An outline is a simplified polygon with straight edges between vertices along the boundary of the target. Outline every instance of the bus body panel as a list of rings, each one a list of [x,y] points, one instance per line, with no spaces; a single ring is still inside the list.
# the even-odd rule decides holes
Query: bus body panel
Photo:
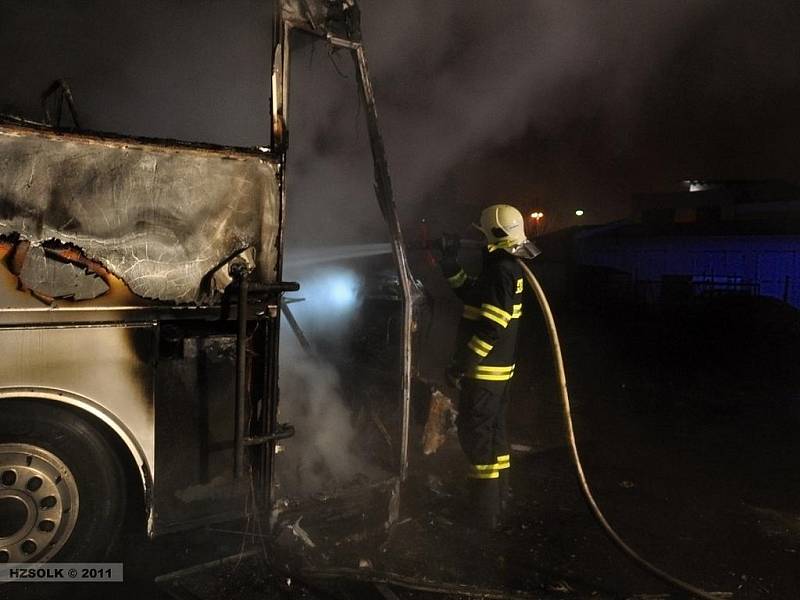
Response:
[[[264,149],[251,150],[128,138],[109,134],[61,132],[35,125],[0,121],[0,346],[4,349],[0,363],[0,412],[4,397],[67,403],[106,423],[126,445],[140,472],[150,535],[244,513],[250,480],[233,478],[232,454],[235,368],[235,321],[221,299],[231,277],[216,278],[239,253],[253,251],[253,281],[273,283],[279,266],[280,202],[280,160]]]
[[[152,485],[155,464],[154,379],[156,327],[153,323],[136,324],[84,325],[64,325],[57,327],[0,327],[0,347],[6,349],[0,362],[0,411],[3,399],[13,398],[49,402],[66,403],[102,421],[116,433],[128,449],[141,477],[149,526],[152,530]]]

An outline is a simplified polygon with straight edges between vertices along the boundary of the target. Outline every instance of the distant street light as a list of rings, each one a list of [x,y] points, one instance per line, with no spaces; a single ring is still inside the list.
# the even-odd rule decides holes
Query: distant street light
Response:
[[[579,217],[584,215],[584,211],[581,209],[579,209],[575,211],[575,215]]]
[[[541,221],[544,216],[544,212],[536,211],[538,212],[533,212],[529,215],[535,222],[535,235],[537,236],[542,233]]]

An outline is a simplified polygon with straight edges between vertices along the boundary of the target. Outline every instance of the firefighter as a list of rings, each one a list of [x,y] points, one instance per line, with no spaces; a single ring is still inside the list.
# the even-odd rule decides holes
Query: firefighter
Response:
[[[501,511],[507,503],[509,494],[510,451],[506,428],[506,419],[510,382],[514,374],[517,337],[522,310],[523,272],[516,258],[533,258],[540,252],[525,236],[523,215],[510,205],[499,204],[490,206],[482,211],[479,225],[475,225],[486,237],[487,245],[484,250],[482,271],[477,278],[469,277],[457,260],[459,245],[457,238],[443,237],[440,267],[450,286],[465,304],[458,330],[455,354],[446,374],[449,383],[460,390],[457,426],[460,444],[469,462],[468,481],[471,502],[470,511],[475,511],[478,526],[487,529],[496,528]]]

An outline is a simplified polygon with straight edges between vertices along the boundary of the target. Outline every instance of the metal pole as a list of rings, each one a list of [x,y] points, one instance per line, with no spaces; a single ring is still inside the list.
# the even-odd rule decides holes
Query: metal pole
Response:
[[[248,289],[247,272],[245,268],[240,268],[235,270],[235,276],[238,282],[237,334],[236,375],[235,401],[234,472],[237,479],[241,478],[244,473],[244,467],[245,447],[244,442],[247,419],[246,404],[247,387],[246,383],[247,349],[247,309]]]
[[[285,301],[281,300],[281,309],[286,320],[296,337],[300,345],[306,353],[313,355],[313,350],[311,344],[296,319],[293,313],[288,305]]]
[[[403,352],[401,388],[402,408],[402,427],[400,457],[400,481],[406,480],[408,469],[408,452],[410,421],[412,352],[413,311],[418,292],[411,276],[406,256],[402,233],[394,202],[390,176],[382,137],[380,133],[375,99],[369,76],[364,48],[360,43],[354,44],[351,42],[339,44],[351,48],[356,65],[359,84],[365,106],[371,149],[373,157],[376,197],[391,234],[393,252],[403,292]]]
[[[273,37],[271,87],[271,148],[279,157],[280,167],[277,173],[279,196],[279,219],[278,238],[276,242],[277,254],[274,281],[282,281],[285,218],[286,212],[286,158],[288,135],[288,96],[290,61],[290,25],[283,20],[283,2],[279,0],[275,4],[275,12],[273,22]],[[261,435],[270,436],[276,433],[279,398],[279,382],[280,295],[276,294],[276,312],[262,322],[267,329],[263,332],[260,347],[263,353],[262,361],[263,367],[263,400],[261,404]],[[266,510],[272,509],[276,441],[272,438],[261,450],[259,465],[261,492]]]

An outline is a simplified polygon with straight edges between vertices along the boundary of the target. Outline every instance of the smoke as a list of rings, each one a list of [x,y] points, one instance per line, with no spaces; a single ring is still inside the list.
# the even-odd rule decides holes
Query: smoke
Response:
[[[330,490],[374,473],[376,469],[369,465],[360,446],[353,415],[343,399],[338,372],[332,365],[317,357],[311,356],[302,349],[284,322],[286,335],[282,336],[281,351],[281,399],[280,418],[294,425],[296,434],[284,443],[286,451],[278,457],[279,479],[285,495],[309,494]]]
[[[625,216],[630,193],[672,186],[687,176],[794,176],[794,168],[780,148],[798,144],[762,135],[766,120],[780,121],[797,134],[800,122],[786,104],[777,119],[756,109],[760,98],[789,94],[796,99],[800,62],[788,34],[800,15],[787,3],[730,3],[717,0],[572,2],[558,0],[506,2],[431,2],[420,0],[392,3],[363,0],[364,34],[393,176],[397,202],[406,223],[423,215],[439,217],[461,230],[482,204],[505,200],[552,214],[556,208],[573,215],[576,208],[586,209],[586,219],[598,221]],[[291,127],[301,138],[325,143],[295,144],[291,159],[302,179],[292,190],[312,207],[319,190],[333,188],[328,197],[350,217],[353,205],[368,206],[370,190],[355,183],[371,175],[354,165],[355,158],[368,165],[359,110],[337,82],[320,44],[312,58],[309,51],[295,61],[293,92],[313,100],[314,110],[295,105]],[[348,60],[341,54],[336,67],[348,76],[351,90],[356,84]],[[746,86],[760,90],[749,99],[741,93]],[[756,135],[758,151],[745,140]],[[312,61],[328,67],[324,75]]]
[[[363,277],[354,268],[325,262],[325,254],[314,257],[306,252],[303,263],[290,265],[288,273],[302,283],[299,302],[294,294],[290,299],[288,306],[312,347],[311,351],[302,348],[286,320],[282,324],[280,356],[281,418],[295,425],[296,435],[286,443],[286,451],[279,459],[281,484],[289,495],[328,491],[360,479],[376,477],[382,473],[370,458],[368,439],[363,430],[358,431],[356,425],[364,400],[358,392],[363,392],[363,368],[373,366],[368,363],[360,364],[360,369],[354,369],[352,363],[354,333],[362,316]],[[363,254],[366,247],[336,248],[333,255]],[[372,252],[385,252],[383,248],[373,248]],[[342,378],[348,379],[349,386],[343,386]]]
[[[372,70],[392,170],[397,201],[406,219],[432,213],[444,219],[467,222],[474,215],[454,214],[454,201],[470,206],[503,200],[512,189],[490,171],[499,165],[491,154],[521,136],[549,148],[533,154],[531,164],[518,166],[523,192],[544,194],[557,181],[546,170],[566,161],[579,161],[575,149],[553,143],[576,123],[592,120],[597,154],[612,156],[628,149],[640,120],[644,90],[701,19],[720,3],[716,2],[627,2],[579,3],[558,1],[486,3],[470,2],[451,3],[418,1],[398,3],[363,2],[365,42]],[[303,179],[292,188],[297,196],[308,199],[307,207],[317,206],[314,191],[333,183],[332,201],[349,214],[348,205],[368,206],[369,189],[359,184],[370,174],[359,169],[360,178],[346,176],[355,172],[354,157],[369,166],[364,130],[358,109],[319,46],[314,56],[307,47],[298,52],[293,73],[294,109],[290,123],[302,139],[326,141],[319,144],[300,144],[291,151],[293,164],[302,165]],[[348,78],[350,90],[356,88],[351,66],[344,55],[331,59]],[[577,194],[576,186],[562,183],[556,189],[563,194]],[[580,182],[586,177],[560,172],[557,178]],[[472,173],[454,173],[464,161],[469,163]],[[313,215],[303,213],[304,220],[313,221]],[[458,185],[461,178],[475,185]],[[575,171],[587,165],[573,164]]]

